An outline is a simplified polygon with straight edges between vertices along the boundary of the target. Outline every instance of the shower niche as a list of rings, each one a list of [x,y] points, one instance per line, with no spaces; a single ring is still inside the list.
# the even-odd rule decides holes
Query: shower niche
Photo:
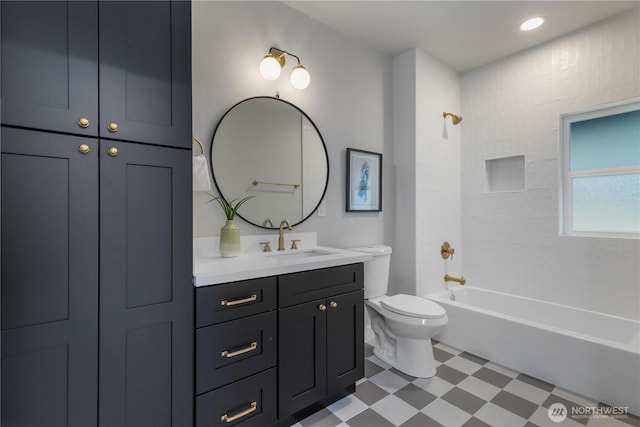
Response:
[[[485,159],[485,192],[491,193],[498,192],[516,192],[525,190],[525,155],[512,156],[490,159]]]

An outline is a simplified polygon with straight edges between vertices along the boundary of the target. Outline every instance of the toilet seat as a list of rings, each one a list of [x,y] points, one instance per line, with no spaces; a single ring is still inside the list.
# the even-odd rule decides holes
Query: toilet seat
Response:
[[[431,319],[443,318],[446,314],[445,309],[436,303],[427,299],[412,295],[400,294],[385,297],[380,300],[380,303],[382,307],[392,312],[412,317]]]

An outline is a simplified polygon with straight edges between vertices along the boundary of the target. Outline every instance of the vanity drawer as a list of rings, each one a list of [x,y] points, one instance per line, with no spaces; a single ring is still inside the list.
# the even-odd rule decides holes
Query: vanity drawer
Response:
[[[271,277],[261,278],[196,288],[196,327],[206,326],[276,309],[276,277]]]
[[[289,274],[279,276],[279,294],[278,307],[285,307],[324,298],[331,296],[358,290],[363,288],[363,263],[354,264]]]
[[[259,427],[270,426],[276,422],[276,369],[273,368],[208,393],[196,397],[196,427],[219,427],[224,426]]]
[[[277,310],[215,325],[196,329],[196,394],[200,394],[269,368],[275,366],[277,361]]]

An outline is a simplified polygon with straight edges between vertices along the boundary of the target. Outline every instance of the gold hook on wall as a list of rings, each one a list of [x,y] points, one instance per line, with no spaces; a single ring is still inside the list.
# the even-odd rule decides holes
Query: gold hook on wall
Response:
[[[194,141],[199,145],[201,149],[201,153],[204,154],[204,147],[202,143],[194,136],[193,137],[192,136],[193,140]]]

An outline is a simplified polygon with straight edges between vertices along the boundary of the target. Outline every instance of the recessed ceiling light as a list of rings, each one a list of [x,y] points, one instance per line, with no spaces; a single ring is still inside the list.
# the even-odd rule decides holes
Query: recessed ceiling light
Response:
[[[534,17],[523,22],[520,26],[520,30],[525,31],[529,31],[534,29],[537,28],[543,24],[544,20],[542,17]]]

